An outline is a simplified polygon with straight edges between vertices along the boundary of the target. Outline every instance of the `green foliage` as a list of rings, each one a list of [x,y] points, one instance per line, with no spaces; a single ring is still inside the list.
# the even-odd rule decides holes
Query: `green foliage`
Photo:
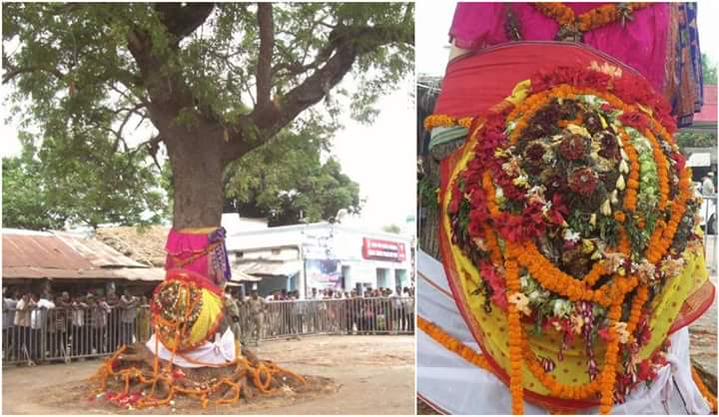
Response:
[[[319,162],[318,142],[293,140],[288,130],[293,120],[324,127],[324,137],[333,130],[339,110],[349,107],[354,118],[368,122],[376,112],[372,107],[380,95],[385,94],[414,69],[414,5],[410,3],[274,3],[272,7],[274,42],[272,50],[270,96],[275,114],[256,116],[261,42],[256,3],[223,3],[212,6],[199,4],[103,3],[3,3],[3,83],[14,83],[7,104],[24,129],[34,128],[43,133],[28,139],[29,144],[38,148],[43,168],[35,173],[27,160],[22,172],[34,172],[22,181],[41,181],[52,187],[47,197],[61,208],[63,219],[94,225],[103,222],[134,222],[143,211],[163,212],[146,148],[129,142],[127,137],[145,121],[151,121],[165,144],[178,140],[177,130],[206,124],[214,132],[224,132],[228,150],[215,146],[214,154],[225,163],[283,131],[269,146],[231,164],[227,178],[227,197],[270,213],[275,222],[284,222],[297,217],[300,209],[309,220],[326,218],[340,208],[359,210],[357,185],[342,173],[336,161]],[[330,89],[349,72],[355,81],[348,89]],[[308,114],[307,108],[324,97],[324,111]],[[350,65],[329,65],[335,56],[351,56]],[[254,116],[278,123],[263,129]],[[158,181],[166,188],[170,188],[171,178],[165,175]],[[329,66],[335,72],[322,72]]]
[[[29,137],[23,135],[24,151],[20,157],[3,159],[3,226],[33,229],[60,229],[67,223],[95,227],[104,223],[127,225],[157,223],[167,214],[163,195],[157,184],[157,173],[153,168],[144,165],[134,153],[116,153],[109,141],[93,140],[86,137],[63,137],[59,134],[52,137],[46,137],[38,149],[34,148]]]
[[[707,132],[708,133],[698,132],[680,132],[676,134],[676,141],[680,148],[693,147],[716,147],[717,143],[717,137],[715,133]]]
[[[35,230],[58,229],[64,227],[65,219],[63,213],[53,213],[48,203],[48,193],[44,186],[43,178],[39,174],[39,162],[32,159],[32,155],[24,154],[22,157],[2,160],[2,177],[3,199],[2,222],[4,227],[20,228]]]
[[[705,84],[710,85],[717,85],[717,67],[716,63],[712,62],[706,54],[702,52],[702,63],[703,79]]]
[[[17,69],[15,103],[32,93],[31,118],[41,122],[46,127],[64,125],[57,117],[72,118],[74,123],[98,123],[107,126],[108,122],[122,120],[124,115],[114,113],[115,109],[134,105],[146,98],[147,92],[128,47],[128,36],[134,29],[148,32],[153,43],[153,51],[166,61],[166,72],[178,71],[187,85],[198,108],[216,116],[224,124],[236,123],[238,115],[251,112],[259,50],[259,33],[255,5],[246,3],[224,3],[217,6],[203,24],[180,42],[179,48],[172,47],[174,37],[168,33],[157,9],[148,3],[67,4],[57,3],[5,3],[3,7],[3,63],[8,72]],[[352,75],[357,80],[355,92],[336,91],[350,97],[353,116],[367,120],[376,99],[413,70],[413,46],[405,39],[412,39],[414,31],[414,5],[404,3],[276,3],[274,7],[275,44],[272,65],[274,69],[272,92],[277,101],[303,81],[320,65],[334,28],[345,26],[357,26],[356,49],[365,49],[352,68]],[[388,27],[387,36],[397,41],[375,48],[372,37],[361,36],[361,29],[369,26]],[[340,102],[328,99],[329,114],[337,114]]]
[[[306,222],[315,222],[332,218],[336,215],[338,210],[345,208],[352,213],[360,212],[359,186],[341,171],[339,163],[331,158],[322,164],[320,154],[328,152],[328,133],[332,128],[320,125],[307,124],[298,133],[288,130],[281,132],[269,145],[258,148],[228,166],[225,177],[225,192],[228,202],[244,216],[253,217],[267,217],[271,226],[275,226],[298,223],[303,216]]]

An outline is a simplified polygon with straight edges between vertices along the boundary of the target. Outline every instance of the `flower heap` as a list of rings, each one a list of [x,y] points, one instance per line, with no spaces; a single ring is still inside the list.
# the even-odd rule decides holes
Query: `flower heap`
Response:
[[[651,382],[665,362],[660,348],[650,358],[639,360],[639,351],[651,341],[651,304],[666,282],[683,271],[683,252],[701,240],[695,229],[698,203],[692,189],[691,174],[671,135],[677,129],[666,104],[647,85],[623,78],[619,69],[594,63],[590,68],[564,67],[532,76],[529,95],[516,105],[497,106],[484,118],[469,127],[472,158],[449,186],[447,211],[452,242],[476,265],[481,278],[476,292],[483,297],[485,310],[499,309],[506,314],[509,327],[509,380],[515,414],[523,412],[523,371],[525,367],[558,399],[599,401],[602,413],[609,413],[614,403],[622,401],[636,383]],[[559,383],[553,372],[557,361],[563,361],[565,349],[582,344],[587,360],[588,384],[568,385]],[[527,334],[532,329],[537,333],[558,334],[559,346],[557,358],[537,357],[529,345]],[[435,117],[427,121],[434,126],[444,123]]]
[[[203,296],[202,289],[192,281],[176,279],[163,281],[156,289],[150,305],[154,327],[160,341],[170,349],[177,347],[178,351],[186,351],[204,342],[204,340],[193,341],[191,335],[193,327],[201,314],[203,306]],[[214,320],[216,326],[221,320],[221,316]],[[214,335],[208,332],[208,338]]]

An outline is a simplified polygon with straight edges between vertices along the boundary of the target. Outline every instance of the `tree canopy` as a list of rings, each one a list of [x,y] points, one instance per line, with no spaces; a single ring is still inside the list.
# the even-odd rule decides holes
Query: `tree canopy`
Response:
[[[370,120],[375,100],[413,70],[414,6],[410,3],[290,3],[286,4],[210,3],[130,3],[4,3],[3,8],[3,82],[15,83],[9,103],[25,127],[34,126],[42,133],[31,138],[41,153],[52,144],[54,151],[70,159],[95,158],[113,167],[116,155],[139,155],[121,158],[140,172],[153,169],[145,151],[154,157],[163,144],[171,161],[174,196],[173,219],[176,227],[217,225],[224,201],[225,167],[270,140],[286,128],[296,131],[294,120],[330,119],[347,106],[342,96],[348,97],[353,117]],[[348,72],[354,79],[354,88],[335,89]],[[129,140],[136,127],[144,138]],[[323,101],[323,112],[310,107]]]
[[[34,148],[27,137],[20,157],[3,159],[3,226],[37,230],[62,229],[66,224],[96,226],[106,223],[130,225],[157,223],[167,209],[162,192],[157,185],[157,171],[151,167],[138,164],[139,155],[132,153],[116,153],[108,147],[102,148],[96,147],[93,153],[75,153],[72,141],[51,137],[45,140],[41,149]]]
[[[703,79],[705,84],[712,85],[717,85],[717,67],[716,63],[711,61],[709,57],[703,53],[702,56],[702,63]]]
[[[360,209],[359,186],[341,171],[341,165],[331,157],[322,163],[322,153],[327,154],[329,137],[320,127],[309,127],[298,132],[282,131],[271,145],[258,148],[230,165],[226,173],[225,191],[228,204],[242,215],[252,217],[267,217],[270,226],[293,224],[303,221],[312,222],[332,219],[342,207],[353,213],[358,213]]]

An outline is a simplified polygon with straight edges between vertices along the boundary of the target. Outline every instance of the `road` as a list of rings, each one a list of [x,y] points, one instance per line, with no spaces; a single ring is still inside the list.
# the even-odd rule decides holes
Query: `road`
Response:
[[[303,374],[330,378],[336,383],[333,389],[300,397],[290,394],[232,405],[211,406],[204,410],[198,407],[177,410],[178,413],[207,414],[414,414],[414,336],[319,336],[292,340],[267,342],[255,350],[259,357],[273,360],[283,367]],[[97,401],[88,401],[88,394],[78,394],[84,388],[86,380],[95,373],[101,362],[94,360],[69,364],[42,365],[35,367],[12,367],[3,369],[3,414],[168,414],[172,412],[168,407],[154,410],[130,411],[106,406]]]

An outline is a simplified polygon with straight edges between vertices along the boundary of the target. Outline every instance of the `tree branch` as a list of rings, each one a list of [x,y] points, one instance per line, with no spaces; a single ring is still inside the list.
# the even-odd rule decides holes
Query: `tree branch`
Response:
[[[214,3],[159,3],[154,5],[155,9],[160,15],[160,20],[166,27],[168,32],[174,36],[176,41],[176,45],[185,37],[191,34],[196,29],[204,23],[214,9]]]
[[[262,134],[260,140],[266,140],[271,137],[295,118],[302,111],[322,100],[332,88],[338,84],[347,72],[349,72],[357,57],[384,45],[396,43],[413,43],[413,35],[400,27],[388,26],[360,27],[346,27],[338,26],[330,35],[330,43],[319,54],[326,54],[328,50],[335,52],[320,69],[315,71],[300,84],[290,91],[283,99],[280,108],[274,111],[255,108],[251,115],[253,121]]]
[[[271,3],[258,3],[258,8],[257,17],[259,28],[260,43],[256,77],[257,107],[264,109],[272,105],[271,100],[272,74],[272,60],[274,45],[274,24]]]
[[[62,80],[64,79],[65,75],[61,73],[58,69],[52,68],[45,68],[37,66],[21,67],[23,68],[11,66],[11,65],[7,63],[3,63],[7,70],[7,72],[3,75],[2,84],[5,84],[13,79],[17,76],[21,74],[27,73],[38,72],[43,71],[55,76],[57,79]]]

